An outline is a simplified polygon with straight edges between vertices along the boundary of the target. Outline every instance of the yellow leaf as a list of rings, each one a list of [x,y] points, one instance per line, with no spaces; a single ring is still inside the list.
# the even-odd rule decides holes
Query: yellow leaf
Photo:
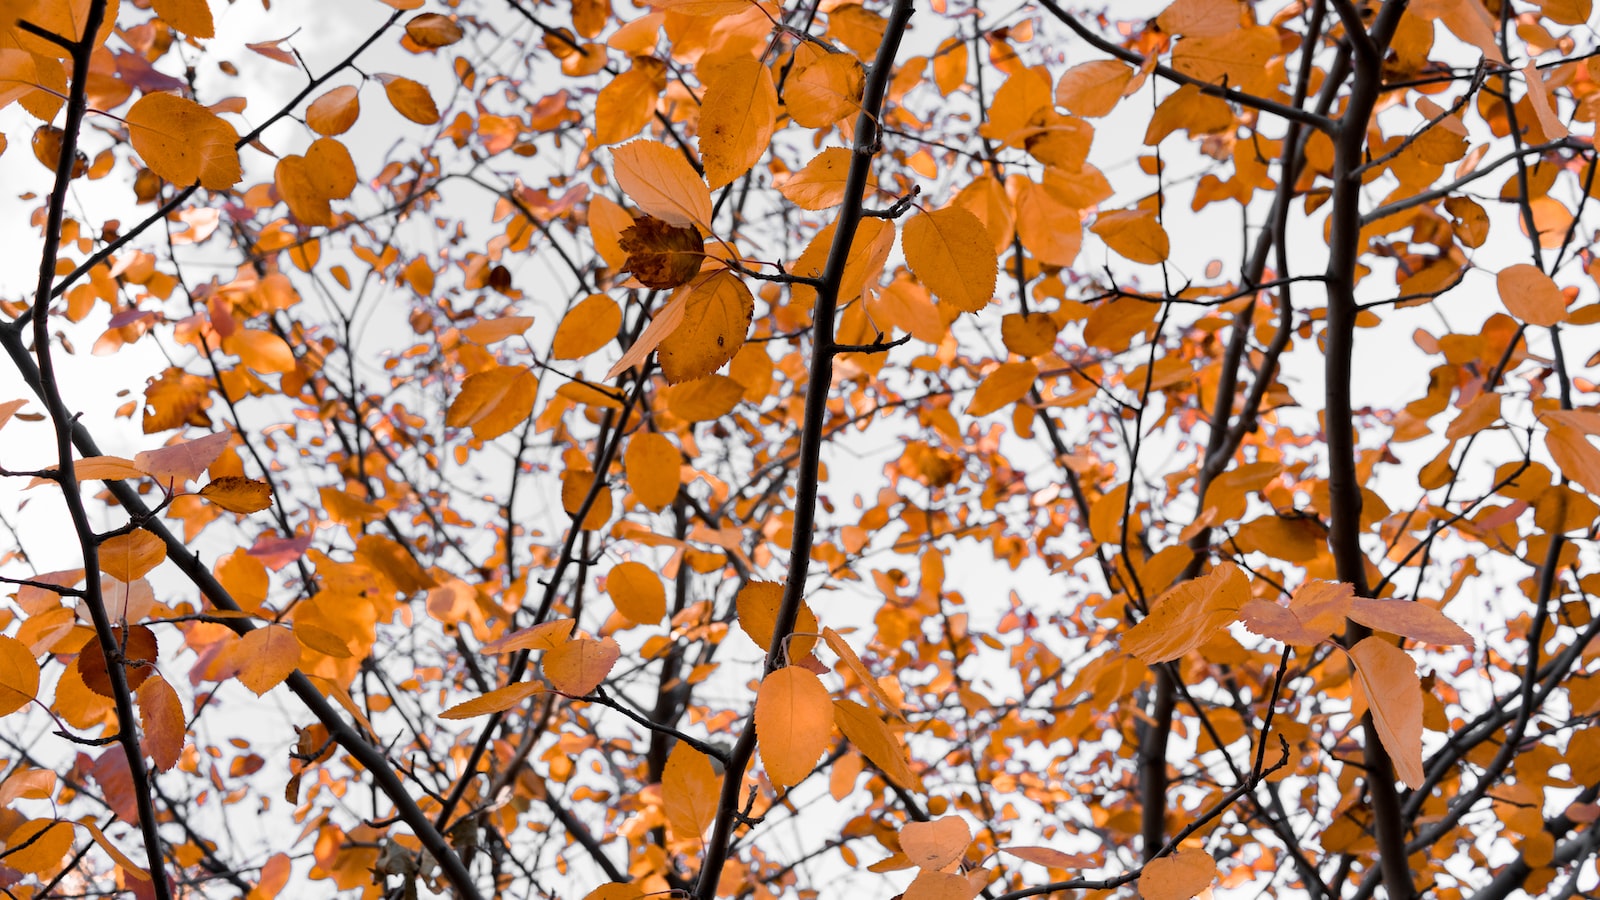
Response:
[[[214,479],[200,490],[200,496],[223,509],[240,514],[248,514],[267,509],[271,504],[271,490],[266,482],[239,476],[230,475]]]
[[[834,721],[847,739],[891,781],[903,789],[926,793],[926,789],[921,780],[910,768],[905,749],[896,739],[880,717],[866,707],[849,700],[834,700]]]
[[[427,88],[414,80],[398,75],[381,73],[376,76],[384,85],[386,95],[396,111],[405,118],[418,124],[431,125],[440,121],[440,113]]]
[[[813,672],[798,666],[787,666],[767,674],[759,687],[754,715],[758,747],[763,765],[774,784],[787,786],[797,784],[810,773],[829,744],[832,731],[832,713],[828,691]]]
[[[0,716],[8,715],[29,704],[37,695],[40,678],[36,658],[22,642],[12,637],[0,635]]]
[[[545,690],[543,685],[533,682],[519,682],[495,690],[455,705],[439,713],[440,718],[453,720],[466,719],[505,711],[516,706],[527,698]]]
[[[764,653],[770,648],[784,591],[783,583],[752,581],[743,586],[736,595],[736,611],[739,626]],[[810,608],[803,601],[793,628],[794,636],[786,643],[790,660],[804,659],[815,645],[818,622]]]
[[[914,865],[931,870],[941,870],[961,860],[972,840],[970,825],[958,815],[947,815],[927,822],[909,822],[900,828],[899,839],[902,851]]]
[[[210,190],[226,190],[242,179],[242,170],[236,147],[239,135],[231,125],[198,103],[170,93],[153,93],[142,96],[125,115],[133,148],[156,175],[178,186],[187,187],[196,183]]]
[[[207,0],[153,0],[152,7],[154,11],[160,18],[174,29],[196,38],[210,38],[215,36],[213,17]]]
[[[680,740],[674,746],[664,766],[661,786],[663,811],[676,839],[699,838],[714,820],[720,791],[720,779],[715,772],[709,757]]]
[[[961,206],[951,206],[944,209],[915,216],[905,224],[902,241],[907,262],[913,273],[935,296],[964,312],[979,312],[993,300],[997,273],[997,259],[984,224],[972,213]]]
[[[700,111],[699,146],[710,190],[715,190],[742,176],[764,155],[770,143],[778,110],[777,92],[769,69],[758,60],[748,56],[740,56],[722,68],[707,86]]]
[[[1023,399],[1036,380],[1039,372],[1037,365],[1030,361],[1003,363],[987,375],[977,389],[966,411],[971,416],[983,416]]]
[[[1055,88],[1055,103],[1076,115],[1093,118],[1107,115],[1115,108],[1135,71],[1118,60],[1097,60],[1071,67],[1063,73]]]
[[[405,24],[405,30],[408,37],[419,46],[430,50],[454,44],[462,39],[463,31],[459,25],[449,17],[433,13],[423,13],[413,18]]]
[[[945,39],[939,46],[932,59],[932,66],[935,84],[942,95],[946,96],[964,84],[968,76],[969,54],[966,42],[961,36],[952,36]]]
[[[1159,597],[1152,606],[1148,616],[1127,632],[1122,641],[1122,649],[1149,665],[1176,659],[1199,647],[1219,631],[1238,618],[1240,609],[1249,597],[1249,581],[1241,569],[1231,562],[1223,562],[1209,573],[1175,587]]]
[[[606,591],[611,597],[618,612],[635,624],[656,624],[666,615],[665,589],[661,579],[651,567],[637,561],[627,561],[614,566],[608,573],[606,579]]]
[[[268,625],[245,634],[233,650],[233,659],[238,664],[237,680],[258,696],[264,694],[287,678],[300,664],[301,644],[289,628],[279,625]]]
[[[527,419],[532,412],[538,381],[527,366],[499,366],[470,376],[463,383],[461,392],[452,403],[446,414],[446,425],[457,428],[470,426],[475,436],[482,440],[490,440],[506,433]]]
[[[667,397],[667,407],[672,414],[687,422],[707,421],[719,418],[731,412],[743,396],[743,387],[733,379],[720,375],[710,375],[703,378],[682,383],[671,388]]]
[[[1423,706],[1421,682],[1414,662],[1407,652],[1374,635],[1363,640],[1349,651],[1359,684],[1364,694],[1381,742],[1391,758],[1396,775],[1412,789],[1420,789],[1425,777],[1422,758]]]
[[[618,146],[612,151],[614,171],[617,183],[633,202],[650,215],[677,226],[700,225],[707,230],[713,214],[709,188],[680,153],[657,141],[640,139]]]
[[[258,329],[240,328],[222,342],[223,350],[238,356],[243,364],[256,372],[264,374],[289,372],[294,370],[296,363],[294,355],[288,344],[279,336],[270,332]]]
[[[599,639],[581,637],[570,640],[545,653],[541,662],[544,674],[556,690],[567,695],[577,697],[587,695],[603,682],[620,655],[620,649],[616,641],[608,637]]]
[[[658,433],[641,431],[630,437],[624,453],[624,467],[629,486],[640,503],[653,512],[659,512],[673,502],[679,490],[682,455],[669,439]]]
[[[533,316],[503,316],[493,319],[484,319],[462,329],[462,335],[475,343],[486,345],[517,335],[525,333],[535,320]],[[560,333],[558,328],[557,341]]]
[[[327,136],[342,134],[351,128],[359,116],[360,108],[358,88],[346,85],[335,88],[325,93],[307,107],[305,117],[307,125],[320,134]]]
[[[792,174],[779,190],[789,200],[803,209],[819,210],[838,205],[843,201],[851,157],[851,151],[838,147],[831,147],[822,151],[799,171]]]
[[[1498,292],[1503,302],[1512,315],[1532,325],[1549,326],[1558,324],[1566,320],[1567,315],[1565,295],[1552,279],[1536,266],[1524,263],[1510,266],[1500,271],[1497,276]]]
[[[840,120],[859,111],[864,81],[864,74],[860,63],[853,55],[841,53],[822,53],[810,62],[796,67],[785,82],[784,97],[786,110],[795,122],[806,127],[829,127]]]
[[[141,527],[125,533],[116,535],[102,542],[99,548],[100,569],[106,574],[124,583],[131,583],[147,574],[167,557],[166,544],[154,534]]]
[[[740,277],[725,269],[717,269],[688,284],[682,321],[659,345],[659,359],[663,375],[669,384],[678,384],[710,375],[729,361],[745,343],[753,316],[754,298]]]
[[[1090,230],[1102,239],[1114,251],[1134,263],[1157,264],[1166,260],[1171,249],[1168,236],[1157,219],[1154,210],[1140,210],[1116,211],[1101,213]]]
[[[54,874],[72,848],[74,829],[71,823],[52,819],[33,819],[16,826],[5,838],[5,866],[19,872],[40,876]]]
[[[585,511],[583,507],[594,484],[595,476],[591,470],[567,468],[562,475],[562,504],[567,513],[575,517],[582,511],[585,518],[576,526],[582,530],[597,530],[604,527],[613,512],[613,497],[609,487],[602,483],[595,495],[594,500]]]
[[[1212,885],[1218,875],[1216,863],[1204,849],[1188,848],[1169,856],[1150,861],[1144,869],[1138,882],[1139,895],[1146,900],[1190,900]]]
[[[168,771],[177,764],[185,741],[187,723],[180,699],[170,684],[158,674],[146,679],[138,688],[137,698],[142,736],[141,745],[143,752],[151,757],[157,771]]]

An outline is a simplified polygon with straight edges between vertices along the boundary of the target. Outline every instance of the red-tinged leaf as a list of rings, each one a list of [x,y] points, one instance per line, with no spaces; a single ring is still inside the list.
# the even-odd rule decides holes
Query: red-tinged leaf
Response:
[[[233,658],[238,667],[237,680],[259,697],[285,680],[299,665],[301,657],[301,644],[289,628],[278,625],[268,625],[245,634],[235,649]]]
[[[31,703],[37,695],[40,680],[39,669],[35,657],[22,642],[12,637],[0,635],[0,716],[8,715]]]
[[[1143,900],[1190,900],[1211,886],[1218,876],[1218,867],[1208,852],[1198,848],[1189,848],[1147,863],[1138,882],[1139,893]]]
[[[698,224],[708,228],[712,215],[710,191],[705,182],[690,166],[680,152],[659,142],[640,139],[614,148],[612,152],[614,173],[618,184],[633,202],[646,213],[673,225],[685,226]]]
[[[1125,634],[1121,647],[1148,665],[1176,659],[1198,648],[1239,616],[1240,609],[1249,598],[1249,580],[1238,566],[1226,561],[1207,574],[1171,589],[1155,601],[1148,616]]]
[[[919,777],[910,767],[907,752],[878,715],[866,707],[849,700],[834,700],[834,723],[857,750],[870,761],[891,781],[903,789],[926,793],[926,788]]]
[[[501,654],[523,650],[552,650],[566,642],[576,622],[569,618],[553,620],[513,632],[482,646],[479,651],[487,655]]]
[[[900,828],[899,839],[902,851],[912,863],[924,869],[941,870],[960,861],[972,840],[970,825],[958,815],[947,815],[927,822],[909,822]]]
[[[654,569],[642,563],[630,561],[615,565],[606,576],[606,591],[612,598],[618,612],[634,624],[654,624],[660,622],[666,612],[665,587]]]
[[[663,769],[662,782],[662,795],[663,811],[676,839],[699,838],[715,818],[721,782],[708,756],[679,740],[674,746]]]
[[[980,384],[966,410],[967,414],[974,416],[984,416],[1025,398],[1039,376],[1039,370],[1036,364],[1030,361],[1002,363],[988,374]]]
[[[124,583],[130,583],[144,576],[162,562],[167,556],[166,544],[154,534],[142,528],[137,529],[108,538],[99,547],[99,559],[102,572]]]
[[[141,746],[144,753],[151,757],[157,771],[168,771],[178,763],[185,741],[187,724],[182,704],[175,690],[159,674],[148,678],[138,687],[137,698],[142,735]]]
[[[213,480],[201,489],[200,496],[217,506],[237,514],[248,514],[268,509],[271,504],[271,489],[266,482],[240,476],[228,475]]]
[[[247,552],[252,557],[259,560],[270,570],[279,571],[292,562],[304,555],[311,544],[312,538],[310,534],[289,538],[282,538],[263,534]]]
[[[1421,642],[1446,646],[1455,645],[1474,647],[1476,642],[1462,627],[1431,606],[1418,602],[1356,598],[1349,605],[1348,617],[1375,630],[1392,633]]]
[[[299,64],[293,52],[281,46],[288,38],[281,38],[266,41],[247,43],[246,48],[267,58],[293,68],[298,68]]]
[[[545,653],[541,662],[543,672],[554,688],[564,694],[575,697],[588,695],[603,682],[620,656],[620,648],[614,640],[608,637],[598,639],[579,637],[570,640]]]
[[[1363,640],[1349,651],[1359,684],[1365,697],[1380,739],[1392,760],[1396,775],[1412,789],[1420,788],[1425,777],[1422,758],[1423,704],[1421,683],[1414,661],[1405,651],[1374,635]]]
[[[135,456],[134,465],[165,486],[181,487],[188,482],[197,479],[229,446],[233,435],[224,431],[170,445],[157,450],[141,452]]]
[[[1344,629],[1348,610],[1354,599],[1353,587],[1349,583],[1314,580],[1303,583],[1295,592],[1291,603],[1287,608],[1265,600],[1252,598],[1241,607],[1239,619],[1248,630],[1260,635],[1297,646],[1314,645]]]
[[[766,675],[758,692],[754,715],[758,747],[764,768],[774,784],[786,786],[797,784],[813,769],[830,742],[832,731],[832,712],[828,691],[815,674],[798,666],[787,666]]]
[[[159,650],[157,638],[149,626],[135,625],[127,629],[125,638],[121,627],[112,627],[112,641],[122,649],[125,682],[129,688],[136,690],[154,673]],[[115,694],[102,643],[96,634],[90,633],[78,651],[77,667],[83,684],[93,693],[108,699],[114,698]]]
[[[831,628],[823,627],[822,634],[829,647],[840,657],[841,661],[884,707],[885,711],[897,716],[901,715],[898,705],[891,699],[877,680],[870,672],[843,637]]]
[[[239,136],[232,126],[198,103],[170,93],[145,94],[125,115],[133,148],[155,174],[182,188],[198,183],[209,190],[226,190],[242,179],[242,169],[235,145]]]
[[[631,436],[624,451],[624,466],[628,485],[639,502],[652,512],[659,512],[672,503],[679,491],[682,455],[669,439],[659,433],[640,431]]]
[[[619,246],[628,255],[623,265],[641,284],[654,289],[674,289],[693,280],[700,271],[706,259],[704,243],[696,227],[672,225],[651,216],[640,216],[620,234]]]
[[[545,686],[535,682],[518,682],[492,691],[448,708],[438,714],[440,718],[454,720],[467,719],[506,711],[517,706],[529,697],[545,691]]]
[[[1000,852],[1015,856],[1026,861],[1050,868],[1077,870],[1092,868],[1099,864],[1094,856],[1087,854],[1073,854],[1045,847],[1027,846],[1025,847],[1008,847],[1000,848]]]

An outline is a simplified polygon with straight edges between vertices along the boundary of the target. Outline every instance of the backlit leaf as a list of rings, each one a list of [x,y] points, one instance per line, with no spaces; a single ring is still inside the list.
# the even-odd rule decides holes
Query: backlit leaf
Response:
[[[152,0],[152,7],[157,15],[176,30],[196,38],[210,38],[215,36],[213,17],[207,0]]]
[[[785,109],[797,124],[808,127],[828,127],[842,119],[858,112],[864,83],[864,75],[860,62],[850,54],[826,53],[792,70],[785,83],[784,92]]]
[[[125,115],[133,148],[152,171],[173,184],[184,187],[197,183],[210,190],[225,190],[242,179],[242,171],[237,149],[238,134],[231,125],[198,103],[171,93],[153,93],[142,96]]]
[[[271,489],[265,481],[230,475],[212,480],[200,490],[200,496],[220,507],[234,513],[247,514],[267,509],[271,504]]]
[[[731,412],[744,394],[742,386],[732,379],[721,375],[709,375],[702,378],[676,385],[669,392],[667,398],[668,410],[674,415],[688,422],[708,421],[719,418]]]
[[[1379,736],[1393,763],[1396,775],[1412,789],[1420,788],[1425,776],[1422,758],[1423,704],[1421,682],[1413,659],[1403,650],[1374,635],[1364,639],[1349,651],[1359,684],[1365,696]]]
[[[395,110],[407,119],[422,125],[432,125],[440,121],[440,113],[431,95],[426,87],[414,80],[394,74],[380,73],[376,77],[383,83],[386,95]]]
[[[134,465],[164,485],[170,483],[175,487],[182,487],[185,483],[197,479],[228,447],[232,439],[232,434],[222,431],[191,440],[186,440],[155,450],[140,452],[135,456]]]
[[[552,353],[556,359],[580,359],[598,350],[617,338],[622,319],[622,312],[616,301],[604,294],[592,294],[572,307],[558,327],[553,340]]]
[[[360,112],[359,93],[357,87],[345,85],[331,89],[307,106],[305,117],[307,125],[319,134],[330,136],[341,134],[349,130],[357,120]]]
[[[12,637],[0,635],[0,716],[9,715],[27,705],[36,697],[40,681],[38,665],[34,656],[22,642]]]
[[[470,426],[475,436],[482,440],[490,440],[508,432],[527,419],[533,408],[538,381],[527,366],[497,366],[491,369],[468,376],[460,392],[447,411],[446,425],[457,428]]]
[[[659,344],[658,353],[662,372],[669,384],[678,384],[710,375],[731,360],[745,342],[754,313],[754,297],[739,276],[726,269],[718,269],[707,274],[688,286],[682,322]]]
[[[1028,361],[1004,363],[988,374],[980,384],[966,410],[968,415],[977,416],[987,415],[1024,398],[1037,379],[1039,371],[1037,365]]]
[[[257,695],[262,695],[278,685],[299,666],[301,657],[301,644],[290,629],[280,625],[268,625],[245,634],[234,651],[234,658],[238,666],[237,677],[240,683]]]
[[[1212,885],[1218,876],[1218,867],[1208,852],[1198,848],[1185,848],[1171,855],[1147,862],[1138,882],[1139,893],[1143,900],[1190,900]]]
[[[826,209],[839,204],[843,201],[852,153],[848,149],[831,147],[824,150],[797,172],[793,173],[779,190],[785,197],[803,209],[812,210]]]
[[[1149,665],[1176,659],[1196,649],[1237,618],[1241,608],[1249,597],[1249,581],[1240,568],[1230,562],[1222,562],[1210,572],[1169,590],[1152,604],[1149,614],[1122,637],[1121,648]]]
[[[684,226],[699,224],[709,228],[712,210],[710,192],[705,182],[690,166],[680,153],[659,142],[640,139],[614,148],[612,152],[615,175],[618,184],[633,202],[648,214],[673,225]]]
[[[983,223],[972,213],[959,205],[915,216],[905,224],[902,240],[907,262],[913,273],[941,300],[964,312],[979,312],[993,299],[997,274],[997,260]]]
[[[462,27],[449,17],[433,13],[423,13],[409,20],[405,26],[406,35],[419,46],[429,49],[435,49],[453,44],[461,40],[463,36]]]
[[[754,715],[758,747],[763,765],[769,777],[776,785],[795,785],[810,772],[829,744],[832,731],[832,710],[829,693],[815,674],[799,666],[786,666],[770,673],[763,680],[757,696]]]
[[[1114,251],[1133,263],[1156,264],[1166,260],[1170,251],[1168,236],[1157,219],[1154,211],[1141,209],[1106,212],[1100,214],[1090,230],[1098,236]]]
[[[620,656],[620,649],[615,640],[608,637],[599,639],[579,637],[570,640],[545,653],[542,660],[542,670],[556,690],[571,696],[586,696],[602,683]]]
[[[149,531],[138,528],[122,534],[115,535],[100,544],[99,553],[101,569],[104,573],[125,583],[130,583],[142,577],[153,569],[167,557],[166,543]]]
[[[681,453],[665,436],[651,432],[639,432],[630,437],[624,451],[624,465],[628,484],[637,499],[649,510],[658,512],[671,504],[677,495],[680,484]]]
[[[1561,290],[1549,276],[1535,266],[1523,263],[1509,266],[1499,272],[1496,279],[1499,294],[1507,309],[1515,316],[1531,325],[1548,326],[1558,324],[1566,320],[1566,300]]]
[[[1117,105],[1134,74],[1134,70],[1118,60],[1094,60],[1071,67],[1064,72],[1055,87],[1055,103],[1076,115],[1093,118],[1108,115]]]
[[[947,815],[925,822],[909,822],[900,828],[899,839],[902,851],[913,864],[926,869],[941,870],[961,860],[972,840],[970,826],[961,816]]]
[[[506,711],[519,705],[529,697],[546,690],[544,686],[535,682],[519,682],[514,684],[499,688],[450,707],[439,713],[440,718],[452,720],[467,719]]]
[[[675,226],[650,216],[641,216],[620,235],[619,246],[627,255],[624,265],[644,286],[659,289],[671,289],[687,283],[699,273],[706,257],[704,244],[697,229],[689,226]]]
[[[138,687],[137,699],[142,735],[141,748],[153,761],[157,771],[171,770],[178,762],[185,740],[187,725],[183,708],[177,693],[165,679],[155,674]]]
[[[904,747],[899,743],[879,716],[866,707],[849,700],[834,700],[834,722],[849,741],[891,781],[903,789],[926,793],[926,789],[921,780],[911,769]]]
[[[744,585],[736,594],[736,613],[740,627],[757,647],[765,651],[770,648],[785,587],[781,583],[753,581]],[[796,660],[806,657],[817,642],[818,623],[814,613],[802,602],[793,630],[795,634],[787,643],[789,658]]]
[[[715,818],[721,780],[717,775],[709,758],[699,751],[680,741],[675,744],[664,765],[661,785],[663,810],[669,825],[678,839],[701,836]]]
[[[664,585],[655,570],[640,562],[628,561],[614,566],[606,575],[606,591],[612,598],[618,612],[635,624],[656,624],[666,615],[666,598]]]
[[[777,94],[770,70],[757,59],[741,55],[722,68],[707,86],[700,113],[699,144],[710,190],[716,190],[742,176],[764,155],[771,140],[778,107]]]
[[[1398,600],[1380,600],[1357,598],[1352,601],[1348,610],[1348,617],[1375,630],[1392,633],[1421,642],[1445,646],[1456,645],[1472,648],[1475,644],[1474,639],[1459,625],[1431,606],[1421,602]]]

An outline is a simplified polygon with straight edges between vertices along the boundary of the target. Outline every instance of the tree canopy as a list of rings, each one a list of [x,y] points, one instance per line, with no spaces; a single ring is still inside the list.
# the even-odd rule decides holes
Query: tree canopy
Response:
[[[921,900],[1258,895],[1336,900],[1574,896],[1600,884],[1600,589],[1596,211],[1600,57],[1590,0],[1176,0],[1168,4],[940,0],[348,0],[0,0],[0,174],[13,201],[0,277],[0,587],[0,888],[8,897],[546,897],[601,900],[880,896]]]

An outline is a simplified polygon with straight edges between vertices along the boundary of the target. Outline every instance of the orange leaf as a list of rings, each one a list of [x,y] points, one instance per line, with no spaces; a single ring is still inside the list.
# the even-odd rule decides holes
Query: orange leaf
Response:
[[[832,629],[824,627],[822,634],[829,647],[839,656],[844,664],[855,676],[883,705],[886,711],[899,716],[899,705],[891,699],[877,680],[869,671],[842,636]]]
[[[942,95],[947,96],[962,85],[968,77],[969,63],[969,52],[965,40],[959,36],[950,36],[942,42],[933,56],[932,65],[935,84]]]
[[[579,637],[568,641],[545,653],[542,660],[542,671],[557,691],[575,697],[587,695],[602,683],[620,656],[620,649],[617,643],[609,637],[598,639]]]
[[[1139,895],[1146,900],[1189,900],[1211,886],[1218,876],[1218,868],[1210,854],[1199,848],[1182,849],[1173,855],[1153,860],[1147,863],[1138,882]]]
[[[55,873],[72,847],[75,830],[70,822],[52,819],[33,819],[16,826],[6,837],[5,865],[19,872],[41,876]]]
[[[1170,251],[1170,242],[1154,211],[1141,209],[1104,212],[1099,215],[1090,230],[1102,239],[1115,252],[1134,263],[1157,264],[1167,259]]]
[[[161,19],[176,30],[197,38],[210,38],[215,36],[213,18],[207,0],[153,0],[152,8]]]
[[[1032,387],[1038,376],[1038,367],[1031,361],[1003,363],[987,375],[976,390],[966,410],[968,415],[983,416],[1023,399]]]
[[[909,822],[900,829],[899,838],[902,851],[913,864],[926,869],[941,870],[961,860],[972,840],[971,828],[964,819],[955,815],[947,815],[927,822]]]
[[[238,666],[237,679],[247,688],[259,696],[277,686],[300,665],[301,644],[289,628],[279,625],[268,625],[245,634],[234,650],[233,657]]]
[[[692,288],[687,285],[678,289],[664,306],[654,314],[650,323],[624,354],[608,371],[604,377],[608,380],[644,362],[663,340],[682,322],[689,292]]]
[[[157,175],[178,186],[187,187],[196,183],[211,190],[226,190],[242,179],[242,169],[235,145],[239,136],[232,126],[198,103],[170,93],[153,93],[142,96],[125,115],[133,148]]]
[[[346,85],[335,88],[325,93],[307,107],[305,117],[307,125],[320,134],[327,136],[342,134],[351,128],[359,116],[360,108],[358,88]]]
[[[1241,24],[1240,10],[1236,0],[1175,0],[1160,13],[1156,20],[1162,31],[1169,34],[1196,37],[1211,37],[1223,35],[1238,29]]]
[[[74,474],[79,481],[94,480],[112,480],[131,479],[143,477],[146,473],[131,461],[121,457],[109,456],[97,456],[77,460],[74,464]]]
[[[1348,617],[1375,630],[1392,633],[1421,642],[1440,645],[1459,645],[1473,648],[1476,642],[1462,627],[1431,606],[1421,602],[1356,598],[1351,603],[1347,613]]]
[[[1249,581],[1241,569],[1231,562],[1223,562],[1207,574],[1171,589],[1155,601],[1148,616],[1127,632],[1122,641],[1122,648],[1148,665],[1176,659],[1199,647],[1238,617],[1240,609],[1249,597]]]
[[[1587,439],[1585,432],[1547,414],[1546,419],[1552,423],[1547,430],[1545,441],[1547,450],[1561,473],[1584,487],[1589,493],[1600,496],[1600,452]]]
[[[462,335],[475,343],[487,345],[509,337],[525,333],[534,322],[534,316],[502,316],[497,318],[481,320],[462,329]]]
[[[636,218],[633,224],[622,231],[618,244],[627,255],[624,266],[641,283],[648,287],[659,289],[673,289],[689,282],[698,275],[706,258],[704,243],[699,231],[692,226],[676,226],[647,215]]]
[[[79,822],[90,834],[91,838],[106,852],[121,869],[139,881],[148,882],[150,878],[149,874],[111,841],[91,818],[86,818]]]
[[[353,655],[344,639],[320,627],[303,622],[296,622],[293,630],[296,637],[304,647],[327,656],[340,659],[352,658]],[[430,591],[430,601],[433,596]]]
[[[1395,772],[1405,784],[1414,789],[1420,788],[1424,779],[1422,756],[1423,704],[1421,684],[1414,661],[1405,651],[1376,636],[1364,639],[1348,652],[1381,741],[1393,762]]]
[[[788,199],[805,210],[819,210],[838,205],[843,201],[852,152],[844,148],[831,147],[824,150],[809,162],[799,171],[792,174],[779,190]]]
[[[1319,643],[1344,628],[1347,611],[1354,598],[1353,587],[1347,583],[1320,581],[1308,581],[1296,589],[1291,604],[1286,608],[1265,600],[1254,598],[1247,601],[1240,609],[1240,619],[1247,629],[1257,634],[1298,646],[1304,646]]]
[[[743,586],[736,595],[737,620],[741,628],[764,653],[770,648],[784,591],[783,583],[752,581]],[[815,615],[803,601],[794,625],[795,636],[789,640],[787,647],[789,659],[796,660],[806,657],[815,645],[818,623]]]
[[[498,366],[469,376],[463,384],[461,392],[451,404],[446,414],[446,425],[457,428],[470,426],[475,436],[481,440],[491,440],[508,432],[526,420],[532,411],[537,389],[537,379],[527,366]]]
[[[926,793],[926,789],[920,778],[911,770],[905,748],[899,743],[880,717],[864,706],[849,700],[834,700],[834,722],[849,741],[891,781],[903,789]]]
[[[545,690],[544,686],[535,682],[518,682],[491,691],[487,693],[455,705],[439,713],[440,718],[454,720],[466,719],[505,711],[517,706],[526,699]]]
[[[1511,314],[1531,325],[1550,326],[1564,322],[1567,316],[1565,295],[1552,279],[1536,266],[1524,263],[1508,266],[1497,274],[1497,285],[1500,297]]]
[[[771,141],[778,105],[777,93],[770,70],[757,59],[740,55],[720,70],[707,86],[700,111],[699,144],[709,188],[715,191],[745,174],[764,155]]]
[[[657,141],[640,139],[612,149],[613,165],[617,184],[646,213],[674,225],[684,226],[698,224],[708,228],[712,217],[710,192],[704,180],[697,174],[680,153]]]
[[[809,62],[794,68],[785,83],[784,93],[785,109],[797,124],[812,128],[826,128],[859,111],[864,83],[864,73],[861,64],[853,55],[842,53],[823,53]]]
[[[597,530],[603,527],[610,518],[613,510],[613,494],[603,482],[596,491],[594,501],[584,510],[584,504],[594,487],[595,477],[593,472],[587,469],[569,469],[563,472],[561,477],[562,487],[561,494],[564,510],[570,515],[576,517],[580,511],[584,512],[584,519],[576,525],[582,530]]]
[[[256,372],[266,374],[291,372],[295,367],[295,357],[287,342],[277,335],[265,330],[240,328],[221,343],[224,351],[239,356],[241,363]]]
[[[630,437],[624,452],[624,469],[629,486],[640,503],[653,512],[659,512],[673,502],[679,490],[682,455],[669,439],[658,433],[641,431]]]
[[[727,363],[745,343],[754,312],[754,298],[740,277],[725,269],[719,269],[702,276],[688,285],[682,322],[659,345],[659,359],[663,375],[669,384],[678,384],[708,376]]]
[[[1117,105],[1134,74],[1134,70],[1118,60],[1097,60],[1071,67],[1063,73],[1055,88],[1055,103],[1076,115],[1093,118],[1108,115]]]
[[[141,528],[114,536],[102,542],[99,549],[100,565],[102,572],[125,583],[130,583],[144,576],[166,558],[167,548],[162,540],[147,530]]]
[[[661,789],[664,815],[676,839],[699,838],[715,818],[721,780],[717,775],[708,756],[679,740],[674,746],[664,766]]]
[[[667,407],[672,414],[688,422],[708,421],[719,418],[731,412],[745,393],[742,385],[728,377],[720,375],[709,375],[702,378],[674,386],[667,395]]]
[[[197,478],[227,449],[232,437],[228,432],[217,432],[198,439],[183,441],[155,450],[141,452],[135,456],[134,465],[164,485],[170,481],[178,487]]]
[[[759,688],[754,713],[757,741],[763,765],[774,784],[787,786],[797,784],[810,773],[828,745],[832,732],[832,713],[828,691],[814,673],[799,666],[787,666],[767,674]]]
[[[621,309],[613,299],[603,294],[592,294],[571,308],[558,327],[553,340],[552,355],[557,359],[579,359],[596,351],[617,338],[622,319]]]
[[[1092,868],[1097,865],[1097,860],[1090,854],[1072,854],[1046,847],[1028,846],[1024,847],[1008,847],[1000,848],[1000,852],[1010,854],[1026,861],[1051,868],[1072,869]]]
[[[606,589],[612,598],[618,612],[635,624],[652,624],[660,622],[666,612],[665,589],[660,577],[648,566],[640,562],[631,561],[618,564],[609,571],[606,578]]]
[[[200,490],[200,496],[223,509],[240,514],[248,514],[267,509],[271,504],[271,491],[267,482],[239,476],[230,475],[214,479]]]
[[[538,625],[512,632],[481,647],[480,651],[486,655],[501,654],[526,649],[552,650],[566,642],[575,624],[574,619],[566,618],[545,622]]]
[[[12,637],[0,635],[0,716],[8,715],[29,704],[37,695],[40,678],[36,658],[22,642]]]
[[[152,675],[138,687],[137,698],[142,734],[141,748],[152,758],[157,771],[168,771],[177,764],[184,744],[187,727],[184,710],[176,691],[159,675]]]
[[[433,13],[423,13],[408,21],[405,26],[406,35],[419,46],[430,50],[454,44],[462,39],[463,31],[455,21],[446,16]]]
[[[950,206],[943,209],[914,216],[904,226],[902,242],[907,262],[913,273],[935,296],[964,312],[979,312],[993,300],[997,274],[997,257],[984,224],[971,212],[960,206]]]
[[[427,88],[414,80],[397,75],[381,73],[376,76],[384,85],[386,95],[397,112],[407,119],[421,125],[431,125],[440,121],[440,113]]]

